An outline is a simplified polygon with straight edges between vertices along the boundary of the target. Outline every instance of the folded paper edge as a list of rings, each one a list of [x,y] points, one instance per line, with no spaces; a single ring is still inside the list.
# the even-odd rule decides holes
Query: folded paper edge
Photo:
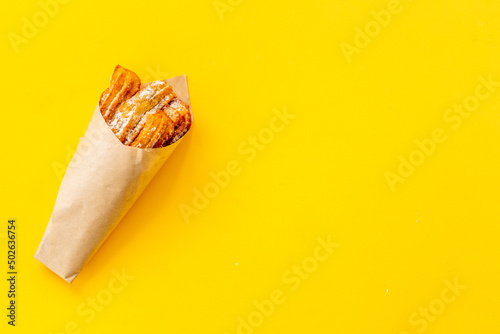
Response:
[[[49,254],[44,252],[50,252],[50,250],[46,247],[51,245],[49,242],[51,233],[52,223],[52,217],[48,224],[44,234],[40,243],[33,257],[42,264],[48,269],[58,276],[62,278],[70,284],[71,284],[76,277],[79,273],[79,272],[75,274],[68,277],[56,271],[53,266],[48,263],[44,258]]]

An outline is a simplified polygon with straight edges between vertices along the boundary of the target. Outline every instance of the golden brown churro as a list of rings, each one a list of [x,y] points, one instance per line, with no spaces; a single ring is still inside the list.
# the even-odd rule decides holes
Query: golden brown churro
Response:
[[[118,65],[115,69],[111,78],[109,87],[103,92],[99,104],[101,114],[113,132],[123,144],[140,148],[157,148],[166,146],[173,143],[179,139],[189,130],[191,123],[191,115],[189,111],[189,105],[177,98],[171,86],[164,81],[151,82],[140,89],[140,79],[135,73]]]
[[[138,92],[140,87],[140,78],[135,73],[124,68],[119,65],[117,65],[112,75],[110,82],[110,86],[102,93],[100,101],[100,107],[101,113],[107,122],[113,117],[118,106]]]

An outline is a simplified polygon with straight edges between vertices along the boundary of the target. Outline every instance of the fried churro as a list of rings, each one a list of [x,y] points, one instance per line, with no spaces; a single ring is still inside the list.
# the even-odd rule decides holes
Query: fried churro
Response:
[[[103,93],[99,102],[100,111],[104,119],[116,136],[123,144],[139,148],[157,148],[169,145],[180,139],[189,129],[191,125],[191,115],[189,109],[189,105],[179,99],[175,94],[172,87],[165,81],[154,81],[141,87],[140,79],[135,73],[117,65],[110,80],[110,85]]]

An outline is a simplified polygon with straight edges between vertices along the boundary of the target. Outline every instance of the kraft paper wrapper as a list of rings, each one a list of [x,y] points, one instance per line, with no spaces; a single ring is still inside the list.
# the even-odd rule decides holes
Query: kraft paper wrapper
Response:
[[[71,283],[130,208],[182,139],[166,147],[145,149],[126,146],[119,141],[105,122],[97,105],[83,138],[81,138],[74,155],[66,171],[58,193],[54,209],[40,244],[34,257],[58,275]],[[186,76],[183,75],[166,80],[179,98],[190,105]]]

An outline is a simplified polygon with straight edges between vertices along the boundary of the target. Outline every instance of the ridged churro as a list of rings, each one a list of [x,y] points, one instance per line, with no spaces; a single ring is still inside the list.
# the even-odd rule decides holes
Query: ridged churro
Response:
[[[109,87],[102,93],[100,101],[100,107],[101,113],[107,122],[114,116],[114,113],[119,105],[134,95],[139,91],[141,82],[139,77],[135,73],[124,68],[118,65],[115,69],[111,78]]]
[[[180,139],[189,130],[191,123],[191,115],[189,111],[189,105],[177,98],[171,86],[164,81],[157,81],[147,84],[140,88],[140,79],[135,73],[118,65],[115,69],[111,78],[110,85],[102,94],[99,105],[102,116],[118,139],[125,145],[141,148],[157,148],[169,145]]]

